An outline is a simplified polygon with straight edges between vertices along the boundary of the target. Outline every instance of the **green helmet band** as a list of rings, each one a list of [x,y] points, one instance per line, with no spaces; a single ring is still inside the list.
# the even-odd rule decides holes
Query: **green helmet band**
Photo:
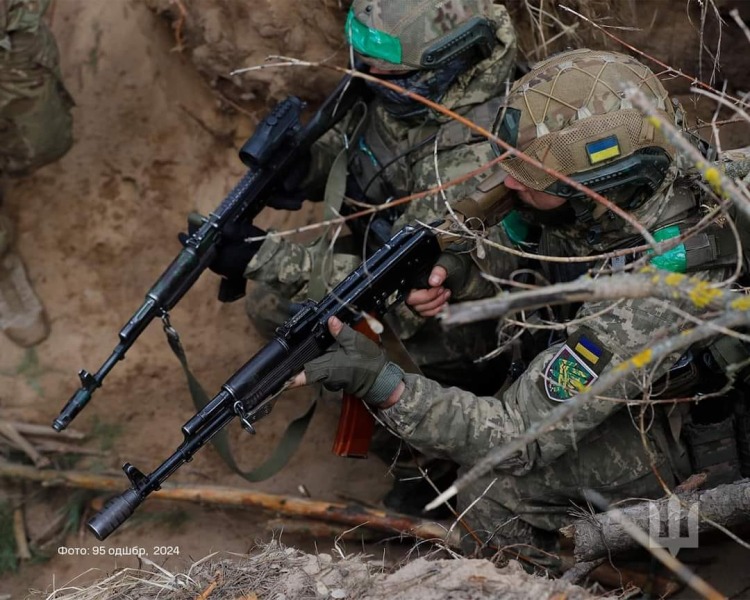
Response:
[[[402,60],[402,47],[399,39],[384,32],[366,26],[355,17],[353,10],[350,10],[346,21],[345,30],[348,42],[356,52],[377,59],[396,65],[400,65]]]
[[[361,55],[399,66],[406,64],[413,69],[437,69],[443,67],[455,58],[474,52],[481,60],[490,56],[497,42],[494,23],[484,17],[476,16],[461,24],[444,36],[436,40],[430,45],[422,50],[416,65],[416,56],[404,63],[404,52],[401,40],[397,37],[380,30],[369,27],[357,19],[352,8],[348,13],[345,29],[347,40],[354,50]]]

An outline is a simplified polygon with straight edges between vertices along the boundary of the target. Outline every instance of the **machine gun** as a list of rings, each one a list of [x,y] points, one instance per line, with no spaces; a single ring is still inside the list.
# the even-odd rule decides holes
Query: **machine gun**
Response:
[[[395,235],[319,302],[308,300],[299,311],[278,329],[274,338],[223,384],[219,392],[199,411],[182,426],[184,440],[172,455],[147,476],[128,462],[122,467],[132,486],[106,503],[102,510],[88,522],[88,527],[99,540],[103,540],[126,520],[151,492],[158,490],[166,479],[192,457],[204,445],[237,416],[247,432],[255,433],[253,424],[270,412],[273,400],[292,377],[301,371],[306,363],[323,354],[334,341],[328,330],[327,321],[332,315],[353,326],[370,314],[383,314],[416,286],[419,278],[425,277],[440,255],[441,243],[435,230],[424,226],[407,226]]]
[[[241,220],[252,220],[264,207],[273,193],[281,189],[296,165],[304,159],[313,143],[340,120],[361,95],[362,79],[345,77],[304,127],[299,120],[305,103],[292,95],[283,101],[261,122],[251,138],[241,147],[240,158],[249,170],[221,203],[186,240],[183,248],[147,293],[144,301],[119,332],[119,342],[109,357],[93,375],[84,369],[78,372],[82,385],[69,400],[51,426],[57,431],[62,431],[90,401],[95,390],[101,387],[106,376],[126,353],[153,319],[157,317],[164,319],[210,264],[216,255],[226,228]],[[229,301],[244,295],[244,279],[239,290],[236,282],[223,278],[219,294],[220,300]]]

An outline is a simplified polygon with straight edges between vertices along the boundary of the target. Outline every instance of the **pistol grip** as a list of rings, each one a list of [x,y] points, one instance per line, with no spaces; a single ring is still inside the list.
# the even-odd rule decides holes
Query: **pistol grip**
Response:
[[[218,297],[219,301],[223,303],[229,303],[240,299],[245,296],[247,280],[244,278],[230,279],[222,277],[219,288]]]

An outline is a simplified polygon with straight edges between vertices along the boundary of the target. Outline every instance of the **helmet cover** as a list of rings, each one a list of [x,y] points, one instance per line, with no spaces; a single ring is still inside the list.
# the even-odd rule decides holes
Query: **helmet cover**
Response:
[[[405,71],[440,68],[453,59],[469,52],[478,50],[487,57],[496,43],[492,0],[353,0],[345,26],[345,33],[348,41],[360,59],[371,66],[390,71]]]
[[[579,181],[586,184],[585,174],[589,172],[591,182],[598,183],[620,181],[634,183],[633,170],[646,163],[652,170],[647,182],[649,189],[660,182],[676,153],[662,132],[648,121],[624,96],[623,91],[628,85],[640,89],[667,122],[674,123],[674,111],[665,88],[650,69],[630,56],[614,52],[581,49],[561,53],[539,63],[527,74],[516,82],[498,116],[496,131],[502,139],[546,166],[568,176],[585,175]],[[515,157],[503,162],[504,168],[516,179],[530,188],[560,194],[568,186],[560,185],[555,177]]]

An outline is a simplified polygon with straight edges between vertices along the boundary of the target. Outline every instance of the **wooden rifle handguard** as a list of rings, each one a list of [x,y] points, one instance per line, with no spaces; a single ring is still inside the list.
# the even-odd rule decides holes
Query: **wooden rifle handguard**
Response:
[[[338,456],[357,458],[363,458],[367,457],[375,426],[375,419],[363,401],[352,394],[344,393],[338,426],[332,450]],[[378,343],[379,337],[368,324],[366,319],[363,319],[353,328]]]

